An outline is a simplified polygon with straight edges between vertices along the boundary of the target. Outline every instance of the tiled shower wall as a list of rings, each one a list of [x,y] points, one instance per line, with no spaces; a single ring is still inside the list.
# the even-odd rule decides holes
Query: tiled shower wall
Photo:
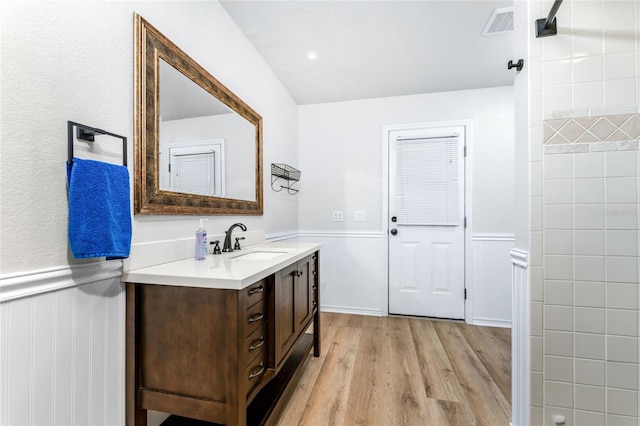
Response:
[[[640,80],[640,0],[564,0],[557,16],[559,32],[558,36],[536,39],[533,33],[533,20],[546,16],[553,2],[533,0],[528,3],[530,18],[529,74],[530,114],[529,118],[530,238],[531,358],[530,425],[554,425],[553,415],[564,415],[567,425],[638,425],[638,330],[639,326],[638,257],[638,238],[639,161],[638,156]]]
[[[638,408],[638,294],[638,141],[551,144],[551,138],[545,143],[543,204],[544,232],[544,303],[537,306],[532,314],[540,316],[536,323],[544,325],[535,333],[543,336],[543,356],[532,363],[544,366],[542,394],[535,396],[542,399],[548,413],[565,415],[571,425],[637,424]]]

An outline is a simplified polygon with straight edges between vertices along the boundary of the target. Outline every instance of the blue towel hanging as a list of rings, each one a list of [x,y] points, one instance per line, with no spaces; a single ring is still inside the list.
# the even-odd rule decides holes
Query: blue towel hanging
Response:
[[[126,166],[76,158],[72,162],[67,164],[67,173],[69,197],[69,211],[68,232],[70,247],[74,258],[85,258],[106,257],[110,259],[127,258],[130,253],[132,230],[130,203],[130,182],[128,170]]]

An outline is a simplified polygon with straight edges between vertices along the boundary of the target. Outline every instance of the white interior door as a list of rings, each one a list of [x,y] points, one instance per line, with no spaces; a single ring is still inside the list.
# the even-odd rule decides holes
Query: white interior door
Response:
[[[224,144],[224,139],[214,139],[202,141],[188,141],[169,144],[160,144],[160,166],[162,171],[160,175],[160,189],[184,193],[207,195],[221,197],[225,197]]]
[[[457,127],[398,130],[389,133],[389,313],[395,314],[464,319],[464,169],[465,129],[462,125]]]

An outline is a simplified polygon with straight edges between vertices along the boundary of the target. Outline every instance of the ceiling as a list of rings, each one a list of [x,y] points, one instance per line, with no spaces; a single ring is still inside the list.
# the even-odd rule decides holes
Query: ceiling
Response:
[[[308,104],[513,85],[514,71],[507,70],[507,62],[513,58],[513,32],[486,36],[481,34],[494,9],[511,6],[513,1],[452,0],[384,1],[263,0],[259,1],[222,0],[221,4],[267,62],[298,104]],[[318,53],[317,60],[311,61],[305,57],[310,50]]]

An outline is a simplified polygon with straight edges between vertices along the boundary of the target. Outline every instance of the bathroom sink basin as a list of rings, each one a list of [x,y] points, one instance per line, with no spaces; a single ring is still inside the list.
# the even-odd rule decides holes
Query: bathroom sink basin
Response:
[[[285,251],[253,251],[246,253],[242,254],[232,257],[232,259],[243,260],[268,260],[282,255],[288,253]]]

